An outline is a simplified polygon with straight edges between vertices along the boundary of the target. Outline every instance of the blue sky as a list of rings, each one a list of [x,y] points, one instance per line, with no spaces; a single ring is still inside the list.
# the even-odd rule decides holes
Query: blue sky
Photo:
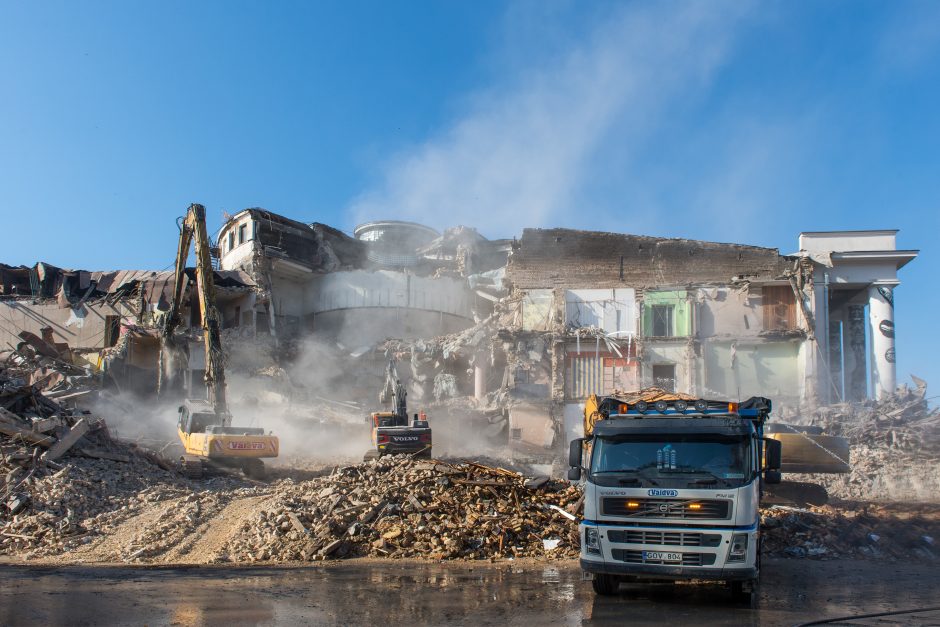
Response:
[[[172,261],[178,217],[191,201],[206,204],[213,229],[223,213],[258,205],[301,220],[326,222],[349,231],[359,221],[376,218],[415,219],[440,228],[464,222],[492,237],[517,235],[523,226],[561,226],[748,243],[795,251],[800,230],[899,228],[899,247],[921,249],[921,257],[902,270],[897,299],[899,378],[918,373],[940,390],[940,366],[935,365],[940,184],[940,2],[497,2],[42,2],[0,0],[0,209],[4,233],[1,261],[12,264],[49,263],[90,269],[167,267]]]

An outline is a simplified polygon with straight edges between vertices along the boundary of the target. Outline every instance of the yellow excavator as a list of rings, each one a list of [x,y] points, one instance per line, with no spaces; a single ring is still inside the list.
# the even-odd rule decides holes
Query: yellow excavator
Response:
[[[225,396],[224,358],[220,336],[221,318],[215,305],[215,292],[204,206],[193,203],[179,223],[180,235],[176,260],[173,296],[163,324],[158,391],[164,390],[163,377],[168,364],[177,365],[184,362],[187,355],[174,335],[180,323],[180,313],[186,282],[185,269],[191,243],[195,243],[196,261],[196,286],[205,351],[205,369],[206,399],[188,399],[179,407],[178,432],[184,451],[180,459],[182,473],[191,478],[200,478],[209,467],[240,469],[250,478],[264,478],[265,470],[262,458],[276,458],[279,451],[279,438],[257,427],[233,427]]]

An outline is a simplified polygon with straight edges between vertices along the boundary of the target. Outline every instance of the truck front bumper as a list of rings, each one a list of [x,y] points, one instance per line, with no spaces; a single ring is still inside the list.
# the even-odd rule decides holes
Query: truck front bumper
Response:
[[[690,580],[694,579],[736,581],[755,579],[758,575],[759,536],[756,524],[743,528],[692,527],[681,525],[645,525],[637,526],[583,521],[579,530],[582,542],[580,565],[584,572],[636,577],[641,579]],[[730,560],[729,549],[734,535],[747,535],[747,549],[743,559]],[[595,551],[587,551],[584,531],[588,526],[597,530],[599,545]],[[647,559],[647,552],[681,554],[682,560],[663,563],[661,556]],[[664,541],[668,535],[671,544],[654,543]],[[632,532],[626,537],[625,532]]]
[[[582,558],[580,562],[581,568],[586,572],[602,574],[612,574],[626,576],[632,576],[643,579],[684,580],[748,580],[758,578],[758,569],[753,567],[747,568],[715,568],[668,566],[657,566],[653,567],[642,564],[629,564],[592,561]]]

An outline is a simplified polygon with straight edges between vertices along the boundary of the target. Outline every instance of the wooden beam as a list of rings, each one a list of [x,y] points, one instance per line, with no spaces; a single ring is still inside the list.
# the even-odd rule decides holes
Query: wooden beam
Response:
[[[90,429],[88,424],[83,417],[76,422],[72,428],[58,441],[49,448],[41,457],[42,461],[51,461],[60,457],[70,449]]]

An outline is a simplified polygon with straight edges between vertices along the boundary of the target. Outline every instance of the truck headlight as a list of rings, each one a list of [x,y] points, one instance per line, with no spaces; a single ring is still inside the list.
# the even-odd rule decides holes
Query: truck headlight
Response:
[[[585,548],[588,553],[600,554],[599,530],[595,527],[585,527],[584,540]]]
[[[729,562],[740,562],[745,560],[747,554],[748,538],[748,534],[733,534],[732,537],[727,560]]]

